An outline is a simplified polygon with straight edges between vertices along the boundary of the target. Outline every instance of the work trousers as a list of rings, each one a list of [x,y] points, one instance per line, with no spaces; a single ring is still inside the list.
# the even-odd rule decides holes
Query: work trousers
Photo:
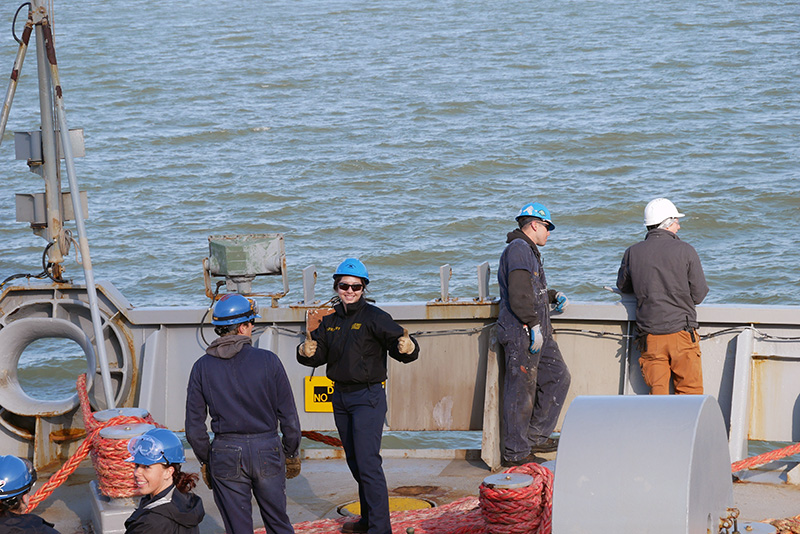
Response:
[[[528,456],[532,446],[541,444],[547,440],[555,428],[570,386],[571,377],[557,344],[551,335],[545,336],[542,348],[536,355],[529,352],[530,336],[523,329],[499,327],[498,338],[504,349],[505,369],[502,418],[503,426],[503,457],[507,460],[518,461]]]
[[[391,534],[388,491],[380,454],[382,432],[387,409],[386,394],[381,384],[374,384],[356,391],[345,391],[335,384],[332,399],[335,423],[345,452],[347,464],[358,486],[361,515],[361,522],[367,523],[369,534]]]
[[[285,476],[285,459],[280,438],[277,434],[223,434],[215,437],[212,443],[209,464],[215,503],[220,511],[227,534],[252,534],[254,530],[251,500],[254,495],[267,532],[277,534],[294,534],[293,528],[286,511]]]
[[[645,382],[651,389],[651,395],[664,395],[669,394],[669,382],[672,377],[676,394],[703,394],[703,385],[701,355],[699,343],[699,336],[696,332],[680,331],[675,333],[662,335],[647,334],[646,339],[646,348],[641,354],[639,361]]]

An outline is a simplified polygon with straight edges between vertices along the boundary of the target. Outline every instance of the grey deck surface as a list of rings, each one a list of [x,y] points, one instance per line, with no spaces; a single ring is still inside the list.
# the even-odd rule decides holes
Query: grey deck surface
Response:
[[[391,495],[420,497],[442,505],[469,495],[478,496],[478,488],[483,479],[491,473],[482,461],[448,458],[409,458],[393,457],[400,451],[384,452],[384,466]],[[288,513],[293,523],[325,518],[341,517],[336,510],[338,506],[357,499],[356,486],[343,459],[329,459],[307,459],[303,461],[301,475],[287,482]],[[734,484],[734,502],[741,512],[740,520],[749,521],[790,517],[800,514],[800,487],[781,483],[780,472],[761,472],[748,478],[757,482],[741,482]],[[95,477],[90,461],[85,461],[75,473],[45,501],[34,512],[54,523],[62,534],[82,534],[89,531],[92,513],[89,484]],[[207,515],[201,525],[201,533],[223,533],[224,529],[210,491],[201,482],[196,491],[203,500]],[[187,461],[184,470],[188,472],[199,472],[199,464],[192,458]],[[256,528],[263,526],[254,504],[254,523]],[[40,480],[45,480],[46,473]]]

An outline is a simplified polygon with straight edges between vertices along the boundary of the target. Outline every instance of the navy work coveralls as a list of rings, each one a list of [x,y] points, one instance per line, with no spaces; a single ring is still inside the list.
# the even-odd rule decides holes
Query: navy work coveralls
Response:
[[[199,461],[208,465],[215,501],[220,511],[228,534],[253,534],[251,492],[255,497],[268,533],[289,534],[294,532],[286,511],[285,476],[285,458],[298,455],[301,436],[299,420],[290,385],[283,365],[274,353],[252,347],[249,336],[227,335],[212,342],[206,354],[194,363],[189,379],[185,422],[186,436]],[[205,424],[207,413],[211,415],[211,427],[215,439],[210,442]],[[278,434],[279,425],[283,438]]]
[[[545,275],[538,248],[522,231],[516,230],[508,234],[508,244],[501,256],[498,269],[500,296],[497,336],[504,349],[505,363],[505,376],[503,394],[503,457],[514,462],[521,460],[530,454],[532,445],[542,445],[554,430],[570,386],[570,375],[557,344],[553,338],[549,306],[550,302]],[[526,326],[511,309],[509,297],[509,274],[517,269],[529,273],[533,299],[530,305],[538,320],[543,338],[543,346],[535,356],[529,350],[531,342]]]
[[[345,452],[347,464],[358,486],[362,525],[368,526],[369,534],[391,534],[387,484],[383,470],[380,449],[383,426],[387,409],[386,395],[382,383],[387,377],[387,354],[400,362],[408,363],[418,358],[419,346],[412,337],[416,349],[410,354],[401,354],[397,349],[397,341],[403,334],[403,328],[395,322],[388,313],[370,304],[363,298],[345,308],[341,302],[334,307],[335,313],[324,317],[320,326],[312,332],[312,339],[318,343],[316,353],[310,359],[300,354],[298,345],[297,362],[314,367],[326,364],[326,374],[335,384],[332,399],[334,418]]]

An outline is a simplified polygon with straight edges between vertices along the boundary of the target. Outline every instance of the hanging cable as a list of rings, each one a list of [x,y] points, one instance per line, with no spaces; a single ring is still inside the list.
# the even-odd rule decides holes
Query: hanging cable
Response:
[[[58,274],[57,276],[53,274],[55,270],[54,267],[56,264],[47,261],[47,253],[51,247],[56,243],[52,242],[46,246],[42,256],[43,275],[44,274],[53,281],[57,283],[65,283],[68,281],[64,279]]]
[[[208,314],[212,309],[217,300],[217,296],[219,293],[221,286],[227,282],[224,281],[218,281],[216,285],[215,291],[209,306],[206,310],[200,322],[200,332],[201,338],[205,344],[206,347],[210,346],[210,344],[205,338],[203,328],[206,318]]]
[[[13,18],[12,25],[12,35],[16,42],[22,46],[23,42],[16,34],[15,27],[16,23],[19,12],[21,11],[23,7],[28,6],[30,12],[31,6],[31,2],[25,2],[18,7]]]
[[[64,280],[54,278],[51,272],[53,264],[46,261],[47,253],[49,249],[54,243],[50,242],[45,248],[43,252],[42,261],[43,271],[37,275],[26,273],[15,274],[8,277],[0,283],[0,292],[4,285],[13,280],[22,278],[31,279],[31,278],[40,279],[49,278],[55,282],[63,284]]]

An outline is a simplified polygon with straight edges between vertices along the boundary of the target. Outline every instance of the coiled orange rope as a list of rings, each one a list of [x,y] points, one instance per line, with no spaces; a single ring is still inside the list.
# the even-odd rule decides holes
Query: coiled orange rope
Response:
[[[86,377],[83,373],[77,380],[78,393],[88,435],[75,452],[55,474],[31,496],[27,511],[31,512],[73,473],[84,459],[91,453],[93,462],[98,473],[98,486],[104,494],[110,497],[128,497],[134,495],[133,465],[123,461],[128,457],[126,440],[109,440],[99,436],[100,430],[109,426],[147,423],[159,426],[149,415],[145,418],[126,416],[117,416],[105,422],[98,422],[92,414],[86,390]],[[124,458],[120,459],[124,447]]]
[[[98,488],[103,495],[112,498],[130,497],[136,494],[136,487],[134,477],[134,464],[125,461],[130,455],[127,449],[128,440],[105,438],[99,434],[100,430],[108,426],[140,424],[150,424],[160,427],[164,427],[156,423],[149,413],[145,418],[129,416],[117,416],[104,423],[96,420],[92,412],[86,388],[85,375],[78,377],[77,386],[81,409],[83,413],[84,421],[87,431],[92,433],[91,459],[97,475]]]

